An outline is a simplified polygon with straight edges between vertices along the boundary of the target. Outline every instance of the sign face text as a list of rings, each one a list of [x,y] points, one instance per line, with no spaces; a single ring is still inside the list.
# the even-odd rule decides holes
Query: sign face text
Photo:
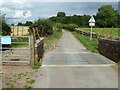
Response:
[[[1,44],[11,44],[11,37],[9,36],[1,36]]]
[[[95,23],[89,23],[89,26],[95,26]]]

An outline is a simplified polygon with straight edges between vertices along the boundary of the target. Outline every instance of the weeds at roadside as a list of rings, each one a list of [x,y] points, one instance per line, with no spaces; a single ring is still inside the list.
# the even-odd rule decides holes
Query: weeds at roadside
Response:
[[[34,69],[39,69],[41,65],[41,62],[35,62],[34,65]]]
[[[34,73],[32,72],[27,72],[25,73],[21,73],[15,74],[11,77],[7,77],[9,76],[5,77],[6,82],[5,83],[5,84],[7,88],[18,88],[16,87],[20,85],[18,84],[22,84],[23,86],[23,87],[30,88],[33,86],[31,85],[35,82],[34,78],[33,80],[31,76],[34,76],[32,74]],[[23,81],[24,81],[24,82],[23,83]],[[25,85],[26,86],[24,86],[24,85]]]
[[[46,36],[44,42],[45,40],[45,52],[51,50],[55,48],[56,43],[60,38],[62,35],[62,31],[54,31],[52,35],[49,35],[47,38]]]
[[[27,82],[27,83],[24,87],[28,89],[31,89],[32,88],[32,84],[36,82],[34,81],[36,80],[32,79],[28,81]]]
[[[91,51],[91,52],[98,53],[98,40],[95,38],[93,38],[92,42],[89,37],[82,35],[76,32],[72,32],[73,35],[84,45],[87,49]]]

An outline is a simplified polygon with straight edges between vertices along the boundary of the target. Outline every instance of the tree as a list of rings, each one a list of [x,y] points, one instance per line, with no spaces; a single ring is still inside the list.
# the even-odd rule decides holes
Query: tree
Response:
[[[11,35],[11,28],[5,23],[7,22],[2,22],[2,35],[6,36],[7,35]]]
[[[54,22],[64,24],[75,24],[81,27],[88,27],[88,22],[90,18],[90,15],[79,15],[67,16],[59,14],[62,12],[58,12],[57,16],[55,17],[56,16],[49,18],[49,19]],[[64,17],[63,18],[63,16],[64,16]]]
[[[13,22],[11,25],[12,26],[14,26]]]
[[[112,26],[117,27],[117,19],[118,21],[117,17],[118,19],[117,15],[117,11],[110,5],[105,5],[99,8],[97,13],[96,16],[96,25],[98,25],[100,27],[114,27]]]
[[[57,15],[57,17],[65,17],[66,16],[65,12],[58,12]]]
[[[24,25],[20,22],[18,22],[17,26],[21,26]]]
[[[9,25],[7,25],[5,18],[5,16],[3,15],[0,16],[1,19],[0,20],[3,20],[1,21],[0,22],[2,22],[2,33],[0,33],[4,36],[9,35],[11,35],[11,27],[10,29]]]
[[[79,27],[75,24],[65,24],[63,27],[63,28],[68,30],[72,31],[76,30],[74,29]]]
[[[29,26],[33,24],[32,23],[31,21],[26,21],[25,26]]]
[[[33,27],[35,29],[36,27],[38,27],[39,33],[42,36],[44,35],[45,36],[49,35],[53,33],[53,25],[51,21],[47,19],[40,19],[34,22],[33,24],[29,27],[29,32],[31,34],[33,33]],[[36,31],[36,30],[35,31]],[[37,32],[36,32],[37,33]]]

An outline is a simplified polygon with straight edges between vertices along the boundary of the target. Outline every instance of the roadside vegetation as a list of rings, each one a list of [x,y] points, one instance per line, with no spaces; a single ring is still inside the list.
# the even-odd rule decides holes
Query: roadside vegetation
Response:
[[[57,42],[62,35],[62,25],[59,23],[55,23],[52,21],[48,19],[38,19],[37,21],[32,24],[29,28],[29,33],[32,34],[34,33],[34,29],[35,31],[37,40],[39,36],[38,35],[39,32],[40,37],[44,37],[44,41],[45,51],[52,50],[55,46]],[[37,26],[38,32],[36,29]]]
[[[82,43],[83,43],[84,46],[90,51],[96,53],[98,53],[98,40],[94,38],[93,38],[92,42],[89,37],[82,35],[80,35],[80,34],[76,32],[72,32],[73,35]]]
[[[29,28],[28,32],[30,33],[28,34],[33,34],[35,30],[36,36],[37,39],[39,37],[37,33],[39,33],[39,34],[42,38],[44,36],[45,37],[50,35],[53,34],[53,25],[52,21],[51,21],[47,19],[39,19],[33,23]],[[34,30],[33,31],[33,29],[34,29]],[[38,31],[37,32],[37,30],[38,30]]]
[[[47,51],[51,50],[55,48],[58,41],[62,35],[62,30],[60,31],[61,30],[57,31],[59,30],[55,30],[54,29],[53,34],[49,35],[49,36],[44,38],[45,47],[45,51]]]

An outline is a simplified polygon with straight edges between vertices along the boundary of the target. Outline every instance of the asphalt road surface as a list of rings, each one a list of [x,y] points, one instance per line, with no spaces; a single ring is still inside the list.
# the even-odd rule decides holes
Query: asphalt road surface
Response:
[[[98,54],[92,53],[87,50],[71,33],[63,30],[63,35],[57,44],[55,49],[51,51],[46,53],[44,57],[42,66],[38,71],[35,76],[35,83],[33,84],[33,88],[117,88],[118,86],[118,69],[115,63],[104,57]]]

